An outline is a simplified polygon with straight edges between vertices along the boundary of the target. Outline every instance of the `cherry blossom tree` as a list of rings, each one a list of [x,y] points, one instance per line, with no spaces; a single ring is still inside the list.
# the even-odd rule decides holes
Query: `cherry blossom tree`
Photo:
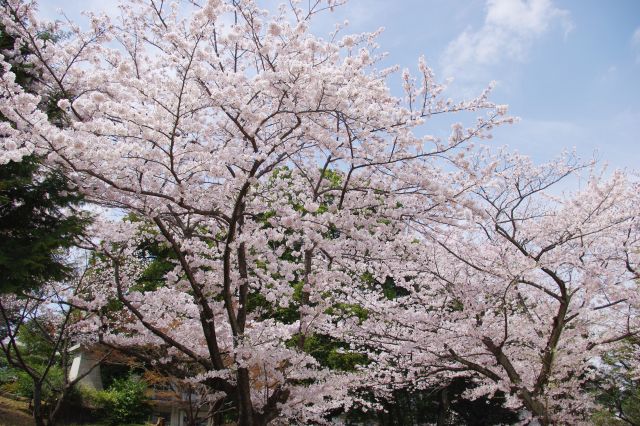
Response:
[[[593,177],[584,189],[567,198],[555,196],[550,187],[582,167],[563,160],[538,168],[519,156],[491,157],[474,150],[470,140],[487,137],[495,126],[511,121],[505,107],[488,101],[488,91],[469,101],[447,101],[431,70],[420,59],[417,77],[403,71],[404,98],[393,97],[386,83],[397,69],[380,69],[376,33],[341,36],[341,25],[325,40],[308,32],[312,18],[338,2],[293,2],[270,13],[251,1],[132,1],[122,4],[119,17],[91,14],[87,32],[72,24],[39,22],[34,2],[7,0],[2,3],[2,24],[17,42],[28,47],[30,61],[39,70],[38,95],[23,92],[8,64],[2,63],[1,157],[4,162],[34,153],[62,170],[88,202],[103,208],[83,246],[96,252],[85,289],[70,302],[94,314],[76,326],[91,340],[140,354],[154,353],[153,363],[171,366],[172,373],[208,387],[211,408],[233,403],[242,426],[277,421],[322,422],[326,414],[369,402],[356,396],[357,388],[375,389],[380,395],[408,381],[431,382],[463,375],[477,380],[476,395],[502,391],[544,423],[580,419],[592,403],[578,392],[600,352],[637,333],[638,221],[634,208],[638,188],[620,173],[608,179]],[[328,369],[305,350],[309,337],[319,332],[349,342],[372,362],[350,373]],[[429,118],[455,113],[480,115],[468,128],[454,122],[448,139],[429,135]],[[169,265],[156,286],[143,284],[151,261],[143,248],[151,242],[166,250]],[[65,116],[50,120],[39,100],[54,93]],[[70,35],[53,43],[36,36],[44,30]],[[380,287],[389,281],[402,292],[387,298]]]
[[[7,118],[1,129],[4,162],[35,152],[65,171],[89,203],[136,216],[136,221],[109,220],[113,213],[96,222],[85,246],[98,252],[91,273],[92,287],[75,302],[96,315],[79,327],[107,345],[130,348],[154,346],[165,355],[155,362],[193,364],[192,377],[237,407],[239,425],[263,424],[278,419],[321,422],[326,412],[347,408],[356,402],[349,390],[366,384],[367,374],[335,372],[322,367],[304,348],[305,338],[334,319],[328,311],[336,301],[326,295],[338,294],[368,268],[366,262],[403,262],[391,242],[409,217],[426,221],[449,215],[456,205],[451,201],[475,185],[466,171],[452,172],[438,163],[462,164],[471,139],[487,137],[494,126],[511,121],[504,107],[489,102],[487,92],[461,103],[444,99],[431,70],[420,59],[418,78],[403,71],[404,100],[392,96],[385,82],[397,69],[376,69],[381,55],[375,42],[378,32],[341,36],[342,25],[325,40],[308,32],[315,14],[338,5],[336,1],[293,2],[270,13],[251,1],[192,1],[168,4],[159,0],[124,2],[117,18],[90,13],[87,32],[72,24],[39,22],[35,3],[11,0],[2,2],[2,20],[8,32],[33,53],[29,59],[42,73],[38,94],[57,93],[64,116],[53,124],[39,106],[39,97],[22,91],[8,65],[3,64],[1,113]],[[146,289],[138,286],[148,261],[139,255],[141,242],[153,239],[170,250],[174,265],[158,288]],[[435,115],[475,111],[480,116],[469,128],[454,122],[449,138],[424,135],[426,120]],[[296,298],[296,318],[292,321],[271,317],[266,310],[290,306]],[[53,44],[36,36],[44,29],[69,35]],[[109,308],[115,300],[124,308],[118,313]]]
[[[489,177],[458,201],[466,206],[442,224],[412,219],[406,223],[414,240],[408,245],[398,245],[395,251],[409,254],[401,266],[390,264],[388,274],[405,294],[390,300],[373,291],[353,295],[369,314],[363,323],[350,322],[353,343],[362,347],[375,362],[376,373],[389,388],[406,386],[407,382],[427,387],[458,377],[471,377],[479,385],[468,392],[470,399],[500,391],[509,396],[508,407],[521,408],[543,424],[585,422],[594,406],[593,395],[585,391],[585,383],[593,377],[603,355],[640,333],[639,296],[637,278],[638,236],[637,184],[618,172],[606,179],[592,172],[581,190],[561,197],[556,187],[566,178],[587,168],[569,157],[538,167],[522,156],[504,153],[497,156],[478,157],[471,168]]]

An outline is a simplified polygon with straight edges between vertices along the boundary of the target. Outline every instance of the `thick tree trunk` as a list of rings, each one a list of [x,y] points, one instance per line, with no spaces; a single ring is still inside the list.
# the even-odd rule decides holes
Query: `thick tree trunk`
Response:
[[[437,426],[445,426],[447,423],[449,411],[450,403],[448,392],[448,388],[444,387],[440,392],[440,399],[438,409],[438,413]]]
[[[237,394],[238,416],[238,426],[252,426],[256,425],[254,417],[254,412],[250,394],[250,382],[249,373],[246,368],[239,368],[237,374]]]
[[[525,407],[532,412],[541,425],[546,426],[552,424],[548,411],[542,402],[541,402],[528,391],[527,389],[521,388],[519,392],[521,398],[524,403]]]
[[[304,268],[303,285],[301,297],[301,306],[299,318],[300,322],[300,334],[298,342],[298,348],[303,352],[305,344],[307,330],[306,327],[304,310],[303,308],[309,305],[310,297],[310,292],[308,288],[309,284],[309,277],[311,273],[313,250],[308,249],[304,251]]]
[[[239,368],[237,375],[237,388],[236,393],[237,397],[238,419],[238,426],[263,426],[268,424],[279,415],[280,411],[278,407],[278,403],[284,403],[289,397],[290,393],[288,389],[283,389],[279,386],[274,389],[264,405],[262,413],[255,411],[250,396],[250,379],[248,369],[244,368]]]

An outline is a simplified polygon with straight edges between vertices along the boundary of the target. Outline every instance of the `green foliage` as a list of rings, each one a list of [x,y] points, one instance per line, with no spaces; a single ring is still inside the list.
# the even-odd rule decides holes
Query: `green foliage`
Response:
[[[87,223],[87,219],[68,214],[69,207],[78,205],[81,201],[79,194],[70,189],[69,183],[61,173],[53,170],[44,170],[36,156],[28,156],[18,162],[13,161],[0,165],[0,277],[0,293],[18,293],[38,287],[48,280],[62,280],[69,276],[70,269],[63,259],[64,250],[69,248]],[[23,49],[17,53],[13,53],[5,58],[12,66],[12,70],[16,76],[16,82],[28,91],[38,77],[32,65],[23,60],[28,56],[29,52]],[[0,54],[14,48],[15,39],[4,31],[4,27],[0,25]],[[45,96],[45,102],[54,103],[47,108],[52,120],[61,120],[60,112],[55,103],[63,95]],[[41,34],[42,40],[52,40],[52,34]],[[0,121],[6,121],[5,117],[0,114]]]
[[[348,345],[327,335],[314,334],[306,337],[303,346],[304,351],[312,356],[323,366],[334,370],[349,371],[354,371],[360,365],[367,365],[370,361],[365,354],[349,351]],[[287,343],[290,348],[299,345],[300,336],[296,336]]]
[[[249,293],[247,307],[248,311],[252,313],[259,313],[260,319],[274,319],[285,324],[292,324],[300,318],[299,313],[299,302],[300,298],[299,293],[296,297],[296,291],[295,287],[301,288],[302,283],[297,283],[292,285],[294,286],[294,303],[290,303],[288,307],[275,306],[266,299],[264,295],[258,292]]]
[[[43,384],[41,397],[43,402],[48,403],[55,402],[58,396],[59,390],[62,386],[64,378],[62,368],[53,365],[47,374],[47,379]],[[29,399],[33,398],[34,383],[32,377],[25,372],[20,370],[14,370],[16,375],[15,388],[15,394]],[[44,366],[36,366],[35,370],[41,375],[44,371]]]
[[[20,162],[10,162],[0,166],[0,275],[3,279],[0,285],[0,292],[19,292],[38,287],[48,280],[63,280],[69,276],[70,268],[65,262],[63,256],[64,250],[71,247],[76,237],[80,234],[87,223],[87,219],[65,213],[65,208],[79,203],[81,199],[79,195],[68,189],[67,181],[61,174],[54,172],[43,174],[38,161],[35,157],[26,157]]]
[[[131,290],[138,291],[152,291],[164,285],[165,279],[165,275],[170,271],[174,269],[175,263],[171,261],[176,259],[175,253],[168,246],[154,242],[148,242],[139,248],[139,255],[147,261],[147,266]]]
[[[8,61],[12,66],[11,68],[16,77],[15,78],[16,83],[23,87],[28,89],[32,85],[36,75],[34,71],[34,66],[24,60],[17,61],[9,56]],[[4,25],[0,25],[0,53],[4,53],[7,51],[14,50],[15,38],[6,33]],[[24,59],[29,53],[26,49],[22,48],[18,53],[18,56],[20,56]]]
[[[618,418],[610,411],[606,409],[600,409],[593,414],[591,418],[591,423],[595,426],[617,426],[628,425],[630,424]]]
[[[409,293],[404,287],[398,286],[393,278],[387,277],[384,282],[380,282],[375,279],[372,273],[366,272],[360,276],[360,281],[367,286],[372,288],[377,287],[381,289],[383,294],[386,299],[391,300],[398,298],[398,297],[407,296]]]
[[[16,370],[8,367],[5,364],[0,367],[0,394],[16,395],[20,394],[19,384]]]
[[[43,377],[50,357],[52,355],[53,347],[52,343],[43,336],[42,332],[34,322],[28,322],[21,327],[19,336],[20,346],[20,352],[23,360],[36,372],[38,377]],[[10,366],[3,357],[0,361],[1,368],[0,381],[3,390],[9,393],[28,398],[33,398],[34,381],[32,377],[25,371]],[[43,382],[42,391],[42,400],[45,404],[54,402],[63,385],[64,377],[63,369],[59,366],[59,357],[56,357],[52,366],[46,372],[46,378]]]
[[[602,359],[603,365],[599,370],[599,375],[596,380],[589,384],[588,388],[595,396],[602,408],[593,414],[592,422],[597,425],[640,424],[640,383],[634,370],[629,367],[636,363],[634,347],[640,343],[636,340],[630,339],[625,346],[618,350],[606,354]]]
[[[39,324],[34,321],[30,321],[23,324],[19,333],[19,339],[21,346],[21,353],[26,361],[31,365],[44,365],[50,357],[54,348],[53,342],[49,339],[49,335],[44,332],[42,328],[46,328],[46,324]]]
[[[369,313],[366,309],[358,305],[342,303],[338,303],[326,310],[326,314],[344,317],[357,317],[360,323],[368,318]]]
[[[138,424],[144,422],[148,417],[150,413],[150,407],[148,399],[145,394],[147,388],[147,384],[137,376],[132,375],[125,378],[116,379],[107,390],[99,391],[88,389],[82,389],[82,398],[84,403],[97,409],[102,415],[103,420],[110,425],[117,425]]]
[[[138,375],[144,372],[132,368],[132,366],[125,364],[118,363],[116,364],[105,362],[100,365],[100,371],[101,381],[105,389],[109,389],[115,381],[128,379],[132,375]]]

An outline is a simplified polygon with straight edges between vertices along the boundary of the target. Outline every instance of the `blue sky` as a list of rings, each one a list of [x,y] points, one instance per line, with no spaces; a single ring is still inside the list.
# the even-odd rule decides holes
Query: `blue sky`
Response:
[[[521,118],[520,123],[496,130],[492,144],[507,145],[540,161],[552,158],[564,149],[575,149],[584,159],[594,156],[618,168],[639,169],[640,163],[640,0],[628,0],[350,0],[347,4],[324,16],[313,30],[320,33],[328,32],[333,22],[350,21],[348,32],[372,31],[383,25],[385,31],[379,40],[382,50],[390,53],[385,63],[414,68],[419,55],[424,55],[439,77],[454,77],[451,92],[452,97],[479,92],[491,80],[498,82],[492,98],[499,103],[509,104],[511,113]],[[80,9],[115,10],[115,0],[89,0],[82,3],[71,0],[41,0],[41,14],[49,19],[57,18],[56,9],[61,8],[71,17],[77,17]],[[392,82],[394,90],[400,86]]]

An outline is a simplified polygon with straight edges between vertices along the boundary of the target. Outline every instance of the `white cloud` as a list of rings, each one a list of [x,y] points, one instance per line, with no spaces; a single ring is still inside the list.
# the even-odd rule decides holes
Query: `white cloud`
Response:
[[[551,0],[487,0],[486,8],[487,12],[483,26],[479,30],[468,29],[463,32],[448,45],[441,59],[445,74],[454,76],[462,71],[469,74],[469,68],[476,69],[497,64],[506,59],[522,61],[526,59],[532,43],[548,31],[550,27],[558,23],[564,28],[565,35],[573,28],[568,11],[555,7]]]

